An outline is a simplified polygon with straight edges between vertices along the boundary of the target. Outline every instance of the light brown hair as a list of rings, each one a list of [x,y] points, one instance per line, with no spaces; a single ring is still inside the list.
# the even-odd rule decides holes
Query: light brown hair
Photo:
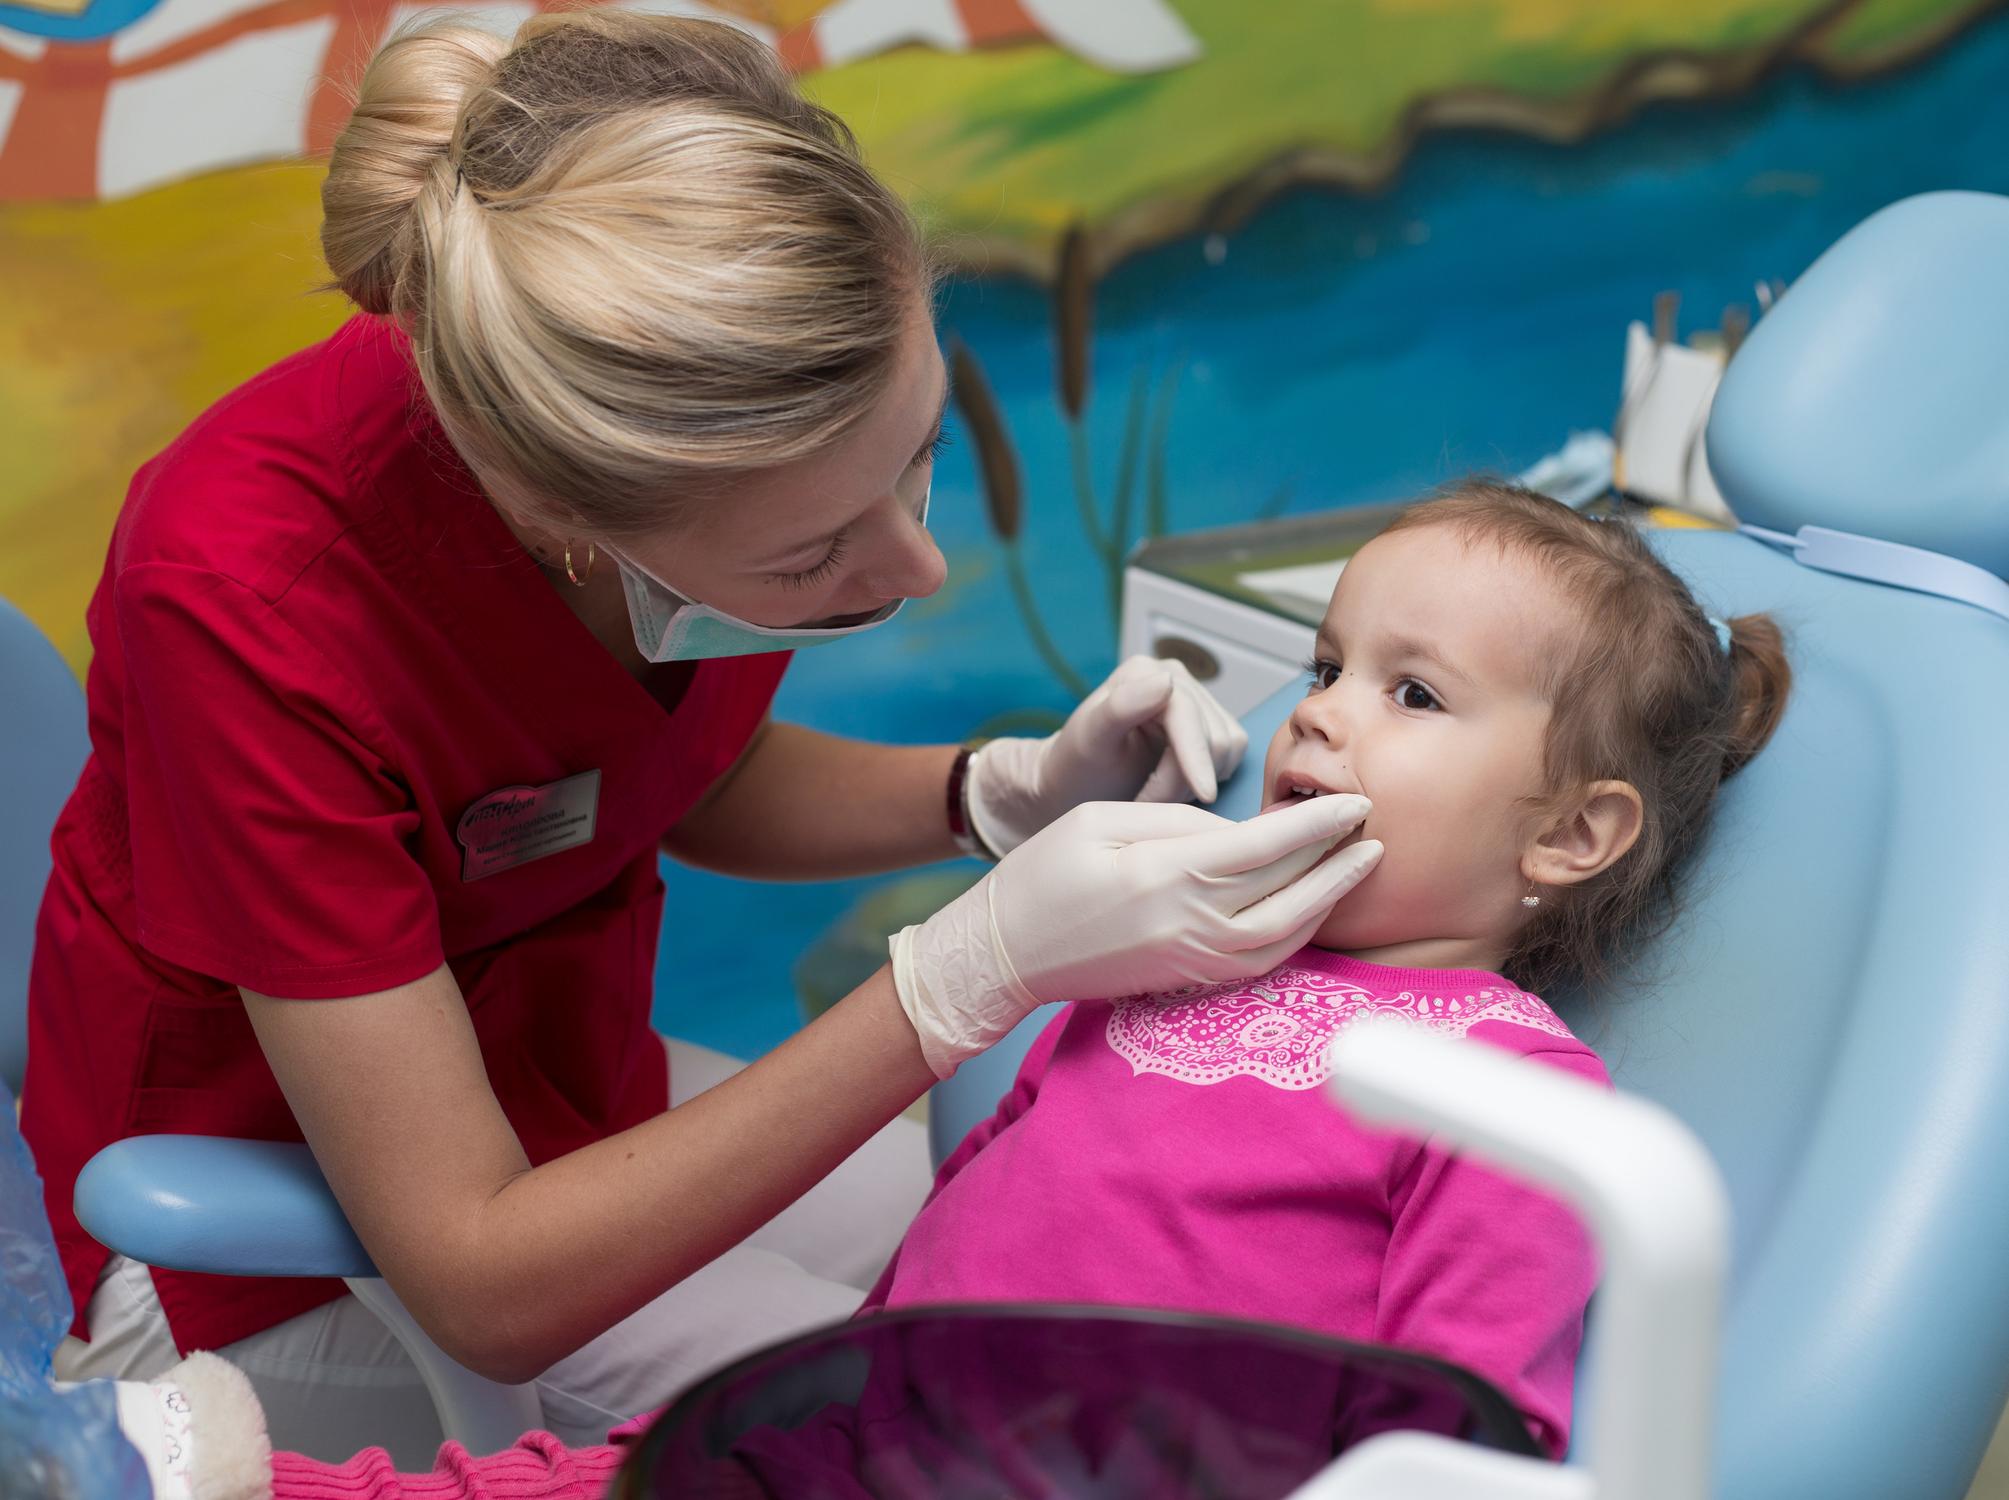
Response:
[[[768,47],[724,24],[608,10],[540,14],[506,40],[453,17],[409,29],[386,43],[363,74],[353,115],[335,144],[323,190],[323,247],[337,287],[366,312],[393,317],[408,332],[424,387],[448,435],[496,501],[528,521],[620,539],[661,527],[719,478],[797,460],[828,445],[871,408],[888,381],[908,311],[931,287],[931,273],[912,216],[863,164],[851,133],[834,115],[802,97]]]
[[[1531,810],[1539,822],[1567,816],[1593,781],[1625,780],[1641,795],[1644,817],[1635,845],[1607,869],[1579,885],[1547,889],[1501,969],[1507,978],[1534,992],[1601,983],[1678,914],[1680,879],[1700,847],[1718,788],[1765,746],[1783,715],[1792,677],[1780,629],[1767,614],[1742,615],[1729,620],[1729,651],[1689,589],[1629,523],[1592,519],[1548,497],[1502,482],[1472,478],[1403,513],[1387,531],[1448,525],[1469,543],[1490,543],[1536,560],[1575,606],[1578,616],[1540,682],[1552,710],[1543,755],[1543,788]]]

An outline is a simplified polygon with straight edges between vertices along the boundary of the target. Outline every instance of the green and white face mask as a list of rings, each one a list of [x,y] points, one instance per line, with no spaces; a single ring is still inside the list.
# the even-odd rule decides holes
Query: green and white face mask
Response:
[[[700,660],[805,649],[880,626],[899,612],[906,600],[894,600],[866,618],[839,625],[760,626],[682,595],[619,550],[602,545],[618,564],[636,644],[644,658],[653,663]],[[918,519],[925,525],[932,487],[922,500]]]

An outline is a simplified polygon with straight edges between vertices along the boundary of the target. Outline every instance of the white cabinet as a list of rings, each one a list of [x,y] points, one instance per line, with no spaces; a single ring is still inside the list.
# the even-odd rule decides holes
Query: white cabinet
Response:
[[[1120,646],[1122,655],[1143,654],[1182,660],[1208,687],[1231,715],[1241,716],[1303,673],[1305,660],[1311,654],[1315,630],[1313,626],[1139,567],[1126,570]]]

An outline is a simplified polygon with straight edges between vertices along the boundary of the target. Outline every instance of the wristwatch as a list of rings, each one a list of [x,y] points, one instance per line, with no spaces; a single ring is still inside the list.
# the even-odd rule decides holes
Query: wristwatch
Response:
[[[946,807],[948,826],[958,849],[967,855],[995,862],[1000,856],[988,847],[977,832],[970,814],[969,797],[970,775],[976,748],[966,745],[960,748],[950,768],[946,788]]]

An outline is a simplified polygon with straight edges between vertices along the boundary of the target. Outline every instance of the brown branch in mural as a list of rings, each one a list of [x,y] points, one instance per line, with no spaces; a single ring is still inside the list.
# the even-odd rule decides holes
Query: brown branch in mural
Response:
[[[1079,222],[1069,228],[1060,246],[1055,297],[1055,325],[1058,360],[1058,382],[1062,408],[1071,420],[1080,421],[1087,401],[1093,301],[1093,282],[1088,234]]]
[[[988,378],[980,362],[960,337],[951,336],[951,386],[961,419],[975,445],[989,518],[996,536],[1008,543],[1017,541],[1023,518],[1022,492],[1017,460]]]

